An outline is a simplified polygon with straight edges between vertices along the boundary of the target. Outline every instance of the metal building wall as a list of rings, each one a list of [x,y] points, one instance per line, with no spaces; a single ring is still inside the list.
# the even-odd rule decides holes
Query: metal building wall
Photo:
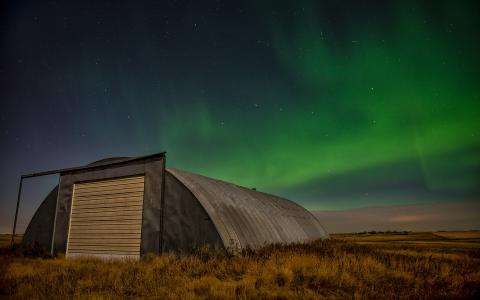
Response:
[[[247,248],[256,248],[273,243],[283,243],[302,242],[329,237],[317,219],[309,212],[298,204],[283,198],[259,192],[222,181],[183,171],[169,168],[169,172],[185,185],[200,202],[212,220],[226,248],[232,252]]]
[[[160,253],[161,211],[162,185],[162,181],[164,165],[164,160],[162,158],[131,162],[124,165],[107,166],[93,170],[73,172],[61,175],[60,180],[60,187],[58,199],[57,212],[54,239],[54,252],[65,253],[67,241],[72,199],[73,186],[75,182],[91,181],[105,179],[139,175],[145,175],[145,183],[141,239],[141,254],[148,253]]]
[[[36,244],[47,251],[49,251],[51,245],[53,228],[54,216],[56,202],[58,191],[58,186],[56,186],[47,196],[43,201],[33,216],[31,220],[24,233],[22,243],[26,246],[32,247]]]
[[[141,254],[150,252],[157,253],[164,251],[186,252],[195,247],[209,245],[215,248],[225,248],[233,252],[248,247],[255,248],[274,243],[304,242],[329,236],[315,217],[301,206],[286,199],[245,188],[229,183],[175,169],[169,169],[163,172],[164,160],[157,160],[112,167],[107,167],[94,171],[69,173],[61,175],[58,201],[55,237],[55,252],[65,253],[73,185],[76,182],[142,174],[146,176],[145,196],[142,220],[142,229]],[[42,245],[48,246],[51,242],[51,229],[55,212],[56,188],[44,201],[32,219],[24,236],[24,243],[31,243],[37,241]],[[165,184],[163,230],[163,248],[161,238],[162,227],[161,222],[162,174],[165,174]]]
[[[164,228],[164,252],[170,251],[187,253],[195,248],[206,246],[216,249],[223,249],[223,243],[214,225],[205,210],[198,201],[188,189],[170,173],[167,167],[166,174]]]

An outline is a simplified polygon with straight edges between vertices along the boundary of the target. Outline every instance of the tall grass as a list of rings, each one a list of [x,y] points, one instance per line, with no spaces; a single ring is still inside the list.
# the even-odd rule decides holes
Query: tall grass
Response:
[[[345,240],[317,241],[303,245],[274,245],[255,251],[246,251],[238,256],[230,256],[224,253],[199,250],[189,255],[147,255],[139,261],[102,261],[94,259],[66,260],[62,258],[46,259],[26,257],[20,254],[5,253],[0,256],[0,298],[31,299],[114,299],[122,298],[180,299],[279,299],[358,298],[381,299],[433,299],[444,298],[471,299],[480,295],[480,253],[478,249],[450,249],[421,247],[394,244],[360,245]]]

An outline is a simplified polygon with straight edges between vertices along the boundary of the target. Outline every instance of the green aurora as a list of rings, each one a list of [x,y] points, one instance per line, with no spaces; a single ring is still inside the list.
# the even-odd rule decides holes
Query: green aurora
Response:
[[[291,198],[309,209],[343,209],[356,207],[448,201],[478,201],[480,192],[480,9],[476,1],[388,2],[326,1],[257,2],[221,7],[221,14],[206,4],[180,9],[183,14],[169,16],[154,5],[141,7],[123,3],[115,14],[99,4],[97,16],[85,15],[81,5],[57,9],[63,13],[47,19],[48,9],[40,7],[34,17],[27,8],[16,15],[19,23],[26,19],[23,32],[12,31],[4,36],[6,57],[16,62],[6,99],[2,104],[2,127],[7,128],[19,120],[31,125],[20,128],[20,141],[28,141],[28,148],[15,148],[13,129],[2,137],[4,170],[1,178],[10,178],[12,172],[24,172],[83,164],[108,156],[141,155],[166,150],[167,165]],[[49,71],[26,71],[25,77],[21,68],[30,63],[24,49],[39,49],[30,60]],[[12,162],[19,161],[19,155],[35,162],[14,171]],[[25,78],[35,77],[35,82],[25,89]],[[11,199],[15,189],[10,187],[7,193]],[[58,47],[55,39],[63,41]]]
[[[266,25],[271,35],[271,48],[290,84],[286,85],[274,79],[264,78],[250,94],[249,106],[229,111],[212,106],[200,98],[194,107],[186,112],[180,108],[158,127],[158,138],[163,148],[169,149],[175,166],[267,191],[283,191],[294,198],[297,193],[287,192],[306,182],[319,182],[329,178],[378,168],[391,164],[401,165],[369,178],[370,182],[408,178],[411,174],[400,163],[418,162],[421,179],[432,192],[446,190],[478,190],[479,176],[469,170],[480,165],[479,145],[480,128],[479,49],[478,34],[478,9],[469,7],[472,3],[457,3],[443,7],[442,24],[432,24],[418,5],[402,4],[396,9],[387,35],[379,24],[342,19],[349,24],[341,39],[328,36],[324,20],[313,3],[305,3],[300,14],[283,19],[281,15],[275,22],[266,18]],[[360,206],[412,202],[411,196],[397,197],[394,189],[391,196],[362,202],[353,200],[339,207]],[[309,194],[304,201],[312,208],[338,208],[338,204]],[[199,155],[191,155],[192,140]],[[421,201],[442,200],[428,196]]]

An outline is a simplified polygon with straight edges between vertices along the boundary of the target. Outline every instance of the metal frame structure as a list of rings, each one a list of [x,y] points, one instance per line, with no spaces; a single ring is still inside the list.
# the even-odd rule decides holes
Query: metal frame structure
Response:
[[[133,162],[150,158],[161,157],[165,157],[166,152],[161,152],[153,154],[139,157],[131,158],[127,158],[119,160],[113,162],[101,163],[93,165],[89,165],[85,166],[68,168],[58,169],[21,175],[20,180],[17,198],[16,208],[15,212],[13,228],[11,241],[11,245],[13,248],[18,216],[18,212],[21,199],[21,194],[23,182],[24,179],[43,176],[50,175],[59,174],[77,171],[81,171],[100,168],[105,167],[110,167],[116,165]],[[57,210],[58,206],[58,194],[57,199],[55,214],[54,218],[53,229],[52,242],[50,251],[53,256],[54,242]],[[162,201],[163,203],[163,196]]]

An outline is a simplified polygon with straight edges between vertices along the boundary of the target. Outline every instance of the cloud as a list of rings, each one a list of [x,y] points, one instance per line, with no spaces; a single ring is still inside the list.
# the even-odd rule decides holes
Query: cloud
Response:
[[[480,229],[480,203],[474,202],[444,202],[442,203],[437,203],[410,205],[362,208],[338,211],[313,211],[313,213],[330,233],[358,232],[375,230],[378,231],[395,230],[400,231],[424,231],[447,230],[469,230]]]
[[[432,219],[432,216],[430,215],[399,215],[401,216],[394,217],[390,219],[390,222],[394,223],[398,223],[413,222],[426,221]]]

